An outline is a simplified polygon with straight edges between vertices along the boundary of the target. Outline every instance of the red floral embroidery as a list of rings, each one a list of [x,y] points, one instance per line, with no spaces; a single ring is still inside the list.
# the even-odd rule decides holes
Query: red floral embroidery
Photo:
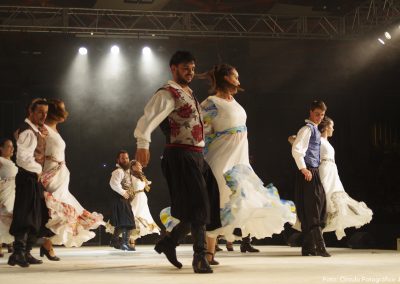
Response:
[[[166,88],[168,89],[166,90],[169,90],[172,95],[175,99],[179,99],[181,96],[177,89],[174,88],[170,86]]]
[[[186,103],[186,104],[180,107],[177,111],[178,115],[183,118],[189,118],[193,112],[192,108],[190,104]]]
[[[180,127],[178,123],[173,120],[174,119],[169,118],[170,132],[171,136],[175,137],[179,135],[180,131]]]
[[[202,125],[195,125],[192,130],[191,133],[194,139],[198,142],[202,141],[203,139],[203,129]]]

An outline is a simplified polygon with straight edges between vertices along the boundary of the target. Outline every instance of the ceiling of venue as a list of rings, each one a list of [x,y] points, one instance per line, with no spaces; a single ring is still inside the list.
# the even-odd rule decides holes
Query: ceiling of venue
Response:
[[[297,15],[303,13],[311,13],[344,14],[349,12],[362,2],[362,0],[245,0],[204,0],[200,1],[196,0],[99,0],[71,0],[67,1],[63,0],[1,0],[0,5],[27,6],[52,7],[69,7],[84,8],[107,9],[136,10],[161,11],[187,11],[210,12],[258,13],[286,14],[292,13]]]

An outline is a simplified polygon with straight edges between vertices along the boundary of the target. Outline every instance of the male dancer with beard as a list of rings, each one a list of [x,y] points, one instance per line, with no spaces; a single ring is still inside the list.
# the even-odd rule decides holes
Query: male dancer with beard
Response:
[[[17,131],[17,146],[16,163],[19,169],[15,179],[16,183],[15,201],[14,205],[13,218],[10,229],[10,234],[15,237],[14,246],[14,252],[9,256],[8,264],[12,266],[17,265],[23,267],[27,267],[31,264],[40,264],[43,262],[33,257],[30,252],[38,237],[50,236],[51,232],[45,228],[49,215],[44,198],[44,189],[40,181],[45,158],[45,138],[47,131],[43,126],[48,113],[48,104],[46,100],[42,99],[34,99],[30,105],[28,111],[28,116],[21,127]]]
[[[184,51],[177,51],[170,60],[170,68],[173,78],[157,91],[145,107],[143,116],[139,119],[134,135],[137,140],[137,147],[136,158],[145,168],[148,164],[150,157],[149,146],[151,139],[151,133],[159,124],[166,137],[166,145],[162,160],[162,171],[167,181],[171,198],[171,214],[181,222],[174,227],[170,234],[165,236],[156,244],[155,249],[158,253],[164,253],[169,261],[178,268],[183,267],[176,257],[176,247],[181,239],[190,231],[193,238],[193,245],[194,255],[192,265],[195,273],[213,273],[205,256],[206,252],[205,227],[209,230],[215,229],[220,226],[219,207],[219,195],[217,183],[208,164],[204,161],[203,152],[204,143],[203,122],[200,111],[200,106],[189,85],[193,78],[195,67],[195,58],[191,53]]]
[[[111,244],[114,248],[126,251],[133,251],[136,249],[129,247],[129,240],[130,232],[135,226],[134,217],[130,203],[128,190],[131,186],[132,182],[130,167],[130,162],[128,152],[122,149],[118,154],[117,159],[117,169],[113,171],[110,181],[110,185],[114,192],[113,193],[112,214],[111,223],[114,227],[114,233],[111,242]],[[119,242],[119,235],[122,234],[122,243]]]

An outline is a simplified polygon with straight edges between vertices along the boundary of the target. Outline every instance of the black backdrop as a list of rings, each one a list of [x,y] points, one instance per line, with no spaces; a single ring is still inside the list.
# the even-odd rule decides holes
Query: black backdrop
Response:
[[[329,41],[218,39],[171,39],[167,40],[111,39],[90,39],[59,35],[20,34],[2,33],[0,40],[0,137],[10,136],[24,117],[26,104],[34,97],[55,97],[64,99],[71,117],[59,129],[67,145],[66,158],[71,174],[70,190],[86,209],[103,213],[107,220],[110,215],[108,180],[115,163],[115,155],[119,149],[127,149],[133,158],[135,150],[133,131],[138,118],[142,115],[144,106],[155,90],[169,78],[168,59],[174,51],[180,49],[193,51],[197,59],[197,72],[205,71],[215,63],[226,62],[237,67],[244,92],[237,95],[237,99],[247,110],[250,150],[255,170],[265,183],[274,182],[284,199],[293,199],[294,171],[295,167],[286,138],[298,130],[307,116],[309,103],[315,99],[324,100],[328,106],[328,114],[335,122],[335,133],[331,141],[336,150],[336,158],[340,176],[347,192],[355,199],[365,201],[374,211],[373,223],[359,230],[369,232],[375,240],[375,247],[395,248],[395,238],[399,236],[400,196],[400,147],[400,97],[398,90],[399,49],[378,46],[374,39],[367,38],[356,41]],[[158,212],[169,204],[168,191],[160,170],[160,161],[164,140],[160,131],[156,129],[151,146],[152,162],[145,172],[149,179],[153,181],[152,190],[148,195],[150,208],[155,220],[159,223]],[[93,75],[100,69],[99,63],[114,43],[118,43],[128,65],[120,77],[102,81]],[[75,82],[66,82],[65,78],[80,44],[89,48],[88,58],[91,69]],[[139,71],[141,49],[145,44],[152,48],[160,65],[154,65],[153,70],[145,74]],[[207,96],[207,82],[195,80],[192,87],[201,101]],[[282,243],[292,230],[287,230],[286,234],[259,243]],[[346,240],[336,242],[333,234],[328,234],[329,245],[346,245]],[[103,239],[94,241],[104,243],[108,237],[102,232]],[[141,242],[153,242],[151,236]],[[349,230],[350,235],[356,230]]]

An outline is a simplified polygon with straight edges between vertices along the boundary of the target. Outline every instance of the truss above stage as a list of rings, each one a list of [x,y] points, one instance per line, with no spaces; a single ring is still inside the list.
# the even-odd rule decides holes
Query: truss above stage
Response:
[[[313,39],[350,39],[378,27],[387,25],[400,19],[400,0],[369,0],[359,7],[352,13],[345,16],[306,16],[259,14],[184,12],[156,11],[118,10],[84,9],[76,8],[55,8],[8,6],[0,6],[0,31],[23,32],[69,33],[84,36],[89,35],[109,37],[199,37],[248,38]]]

